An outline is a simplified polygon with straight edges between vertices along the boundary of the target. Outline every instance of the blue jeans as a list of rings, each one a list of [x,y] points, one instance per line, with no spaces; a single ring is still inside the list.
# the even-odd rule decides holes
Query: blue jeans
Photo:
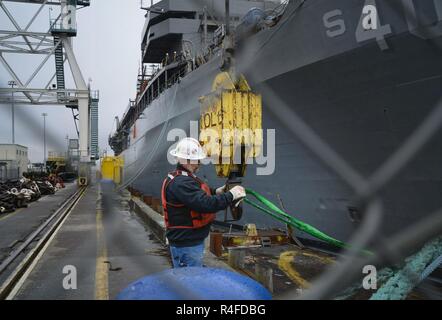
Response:
[[[187,267],[202,267],[203,265],[204,246],[204,242],[198,245],[190,247],[175,247],[171,245],[170,249],[173,265],[174,268]]]

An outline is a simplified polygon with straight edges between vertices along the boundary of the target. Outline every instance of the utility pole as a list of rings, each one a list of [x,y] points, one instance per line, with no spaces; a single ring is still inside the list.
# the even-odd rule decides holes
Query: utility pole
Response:
[[[45,170],[46,168],[46,134],[45,130],[46,132],[46,127],[45,123],[46,117],[48,114],[46,113],[42,113],[43,119],[44,119],[43,123],[44,131],[43,129],[44,133],[43,135],[44,145],[44,160],[43,162]]]
[[[12,90],[11,108],[12,120],[12,144],[15,144],[15,119],[14,100],[14,86],[16,86],[16,82],[13,80],[12,80],[8,82],[8,85],[11,86]]]
[[[230,36],[230,0],[225,0],[225,21],[226,27],[225,25],[226,30],[225,32],[227,37]]]
[[[207,17],[207,8],[208,7],[204,6],[204,16],[203,20],[204,30],[204,50],[206,50],[208,45],[208,33],[207,22],[208,24]]]

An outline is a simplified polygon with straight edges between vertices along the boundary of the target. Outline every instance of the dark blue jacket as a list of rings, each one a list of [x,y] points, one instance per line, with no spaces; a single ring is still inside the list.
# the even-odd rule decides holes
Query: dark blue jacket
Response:
[[[216,212],[226,209],[233,201],[233,195],[229,192],[218,195],[208,196],[200,187],[197,181],[191,177],[182,175],[179,175],[170,182],[166,190],[166,196],[167,202],[177,204],[183,204],[188,208],[195,211],[203,213]],[[195,229],[170,229],[166,230],[166,235],[171,245],[179,247],[195,246],[196,245],[201,244],[208,235],[210,231],[210,224],[203,227]],[[178,165],[177,170],[187,171],[186,169]]]

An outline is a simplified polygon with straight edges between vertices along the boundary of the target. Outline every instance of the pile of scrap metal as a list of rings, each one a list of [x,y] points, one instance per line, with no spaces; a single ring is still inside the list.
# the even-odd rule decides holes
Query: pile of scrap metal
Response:
[[[55,174],[50,174],[48,178],[48,182],[53,186],[55,186],[56,189],[60,189],[65,187],[64,183],[62,178]]]
[[[41,196],[53,194],[60,188],[65,187],[58,183],[54,185],[46,179],[36,180],[32,180],[25,178],[18,180],[9,180],[4,183],[0,183],[0,214],[12,212],[19,208],[27,207],[28,203],[38,200]]]

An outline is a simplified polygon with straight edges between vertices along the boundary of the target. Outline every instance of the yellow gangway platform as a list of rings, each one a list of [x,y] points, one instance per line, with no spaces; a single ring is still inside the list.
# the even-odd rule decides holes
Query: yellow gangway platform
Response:
[[[124,163],[122,158],[117,156],[106,156],[101,158],[101,179],[106,180],[111,180],[115,182],[113,183],[120,184],[121,182],[123,166]]]

